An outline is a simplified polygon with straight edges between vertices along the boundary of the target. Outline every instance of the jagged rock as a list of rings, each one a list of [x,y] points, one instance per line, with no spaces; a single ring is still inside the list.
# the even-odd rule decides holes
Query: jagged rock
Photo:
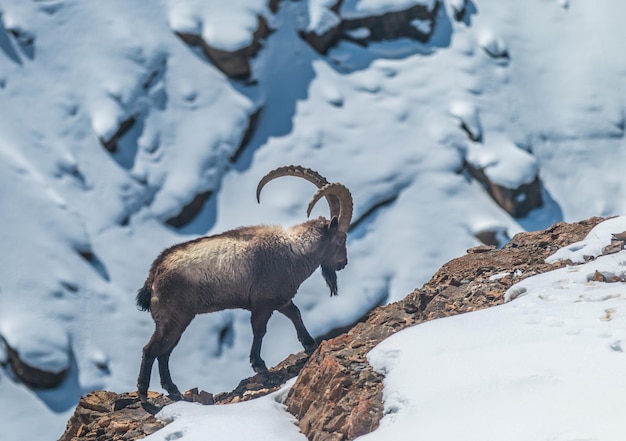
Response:
[[[602,251],[603,254],[611,254],[619,252],[624,249],[624,245],[625,243],[623,239],[619,240],[617,239],[613,239],[610,244],[604,247]]]
[[[483,244],[485,245],[481,245],[474,247],[471,248],[466,251],[469,254],[474,254],[487,252],[492,251],[497,248],[496,247],[495,245]]]
[[[211,191],[206,191],[196,194],[195,196],[188,204],[184,206],[178,214],[166,220],[165,223],[175,228],[181,228],[189,223],[200,213],[208,199],[212,196],[213,192]]]
[[[113,392],[103,391],[95,391],[81,398],[74,414],[68,422],[66,431],[58,441],[104,441],[133,440],[140,439],[162,428],[165,424],[154,417],[152,413],[145,410],[136,393],[117,394]],[[173,402],[160,394],[150,393],[147,395],[157,409]]]
[[[478,109],[475,104],[467,101],[457,100],[450,105],[449,112],[450,115],[459,121],[460,128],[464,131],[472,142],[482,142],[483,138],[483,130]]]
[[[365,41],[375,41],[390,40],[402,38],[411,38],[425,43],[430,37],[434,30],[435,20],[440,2],[435,2],[432,10],[422,4],[417,4],[403,11],[399,11],[389,12],[379,16],[368,16],[357,18],[343,18],[340,28],[342,35],[347,36],[352,32],[357,29],[365,28],[370,32]],[[416,26],[415,22],[421,22],[423,26]]]
[[[13,371],[19,380],[29,387],[36,389],[49,389],[57,387],[66,377],[68,370],[64,370],[60,372],[50,372],[33,367],[22,361],[16,352],[9,347],[8,353],[9,357],[9,363]]]
[[[229,159],[232,162],[236,162],[243,153],[249,142],[255,132],[260,115],[263,110],[263,106],[259,106],[249,117],[247,127],[236,150],[234,152]]]
[[[466,163],[466,167],[469,173],[481,183],[497,204],[514,217],[518,218],[525,217],[530,211],[543,205],[543,199],[541,189],[541,182],[538,175],[532,182],[526,184],[522,184],[517,188],[511,189],[495,183],[490,180],[483,170]]]
[[[467,9],[467,0],[453,0],[449,2],[449,3],[454,13],[454,17],[456,21],[462,21],[465,16]]]
[[[480,309],[503,303],[504,292],[514,284],[528,277],[564,266],[566,262],[547,264],[544,259],[554,253],[557,249],[583,239],[590,230],[604,219],[593,218],[577,223],[558,223],[543,231],[517,234],[503,249],[487,246],[474,247],[465,255],[447,263],[421,288],[414,291],[401,301],[377,308],[347,333],[323,342],[310,359],[303,353],[292,355],[265,374],[258,374],[242,381],[236,389],[229,393],[212,394],[194,389],[184,394],[189,401],[220,404],[234,403],[259,397],[277,390],[289,379],[299,375],[285,402],[289,411],[297,417],[301,431],[311,440],[350,440],[376,429],[384,413],[382,375],[373,370],[366,359],[367,354],[375,345],[396,332],[425,321]],[[143,408],[135,393],[125,394],[97,391],[82,398],[60,441],[95,440],[133,440],[142,438],[162,427],[164,423],[156,420],[152,414],[172,401],[160,394],[149,392],[149,405]]]
[[[141,439],[166,425],[152,416],[165,406],[174,402],[161,393],[148,392],[148,404],[142,405],[136,392],[120,394],[107,391],[95,391],[81,398],[73,415],[68,422],[65,432],[59,441],[91,440],[96,441],[134,440]],[[291,355],[267,373],[259,374],[243,380],[232,392],[215,394],[193,388],[183,394],[184,400],[206,405],[235,403],[245,401],[272,393],[284,385],[286,381],[298,375],[309,357],[303,352]]]
[[[499,227],[493,227],[493,228],[481,230],[475,233],[474,236],[485,245],[488,246],[499,248],[506,244],[510,239],[507,234],[506,229]]]
[[[215,400],[213,394],[210,393],[203,390],[198,391],[198,388],[194,388],[188,391],[183,394],[183,400],[191,402],[198,403],[205,405],[210,405],[215,404]]]
[[[100,138],[101,144],[111,153],[117,152],[118,148],[118,142],[133,126],[136,122],[136,116],[132,115],[127,119],[121,122],[117,130],[110,139],[106,139]]]
[[[323,28],[320,29],[316,24],[312,26],[316,29],[306,30],[302,30],[300,33],[301,38],[307,42],[314,50],[321,54],[326,54],[329,48],[333,46],[339,41],[340,35],[340,28],[341,20],[339,17],[339,10],[343,0],[337,0],[332,4],[328,4],[328,8],[325,19],[321,21],[324,23]]]
[[[301,37],[311,45],[317,52],[324,54],[341,39],[354,41],[364,44],[369,42],[407,38],[411,38],[423,42],[428,41],[434,30],[435,20],[440,2],[435,2],[432,10],[420,3],[404,10],[390,12],[377,16],[373,15],[361,17],[341,17],[340,9],[344,0],[338,0],[329,10],[337,16],[337,20],[334,26],[330,26],[321,32],[317,30],[305,31],[301,32]],[[420,26],[415,25],[420,22]]]
[[[252,377],[242,380],[236,388],[229,393],[222,393],[215,395],[216,404],[224,404],[245,401],[272,393],[280,388],[290,379],[297,376],[307,361],[308,357],[303,351],[296,354],[292,354],[276,366],[270,369],[268,373],[257,374]]]
[[[300,34],[301,38],[307,42],[314,50],[321,54],[325,55],[331,47],[333,47],[340,40],[340,33],[339,26],[336,26],[329,29],[325,32],[321,34],[317,34],[316,32],[301,32]]]
[[[10,346],[4,337],[0,336],[0,366],[9,365],[13,374],[20,381],[27,386],[34,389],[49,389],[57,387],[65,379],[70,367],[54,372],[45,370],[32,366],[20,358],[19,352]]]
[[[210,45],[199,35],[190,33],[176,32],[179,37],[188,44],[192,46],[199,47],[207,58],[212,61],[214,65],[228,76],[229,78],[243,80],[249,78],[251,71],[249,60],[257,53],[261,46],[260,40],[269,34],[270,29],[264,17],[258,15],[258,25],[256,30],[253,34],[251,45],[232,52],[221,50]]]

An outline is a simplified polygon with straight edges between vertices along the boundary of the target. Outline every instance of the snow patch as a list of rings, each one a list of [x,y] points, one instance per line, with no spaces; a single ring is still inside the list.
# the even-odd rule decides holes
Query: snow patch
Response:
[[[308,32],[313,32],[318,35],[323,35],[332,29],[337,27],[341,21],[339,17],[331,8],[335,6],[338,0],[310,0],[308,3],[308,22],[305,30]]]
[[[501,58],[508,57],[508,48],[503,38],[498,35],[490,29],[486,29],[479,33],[478,38],[478,43],[485,51],[489,56],[496,58]]]
[[[450,106],[449,113],[460,121],[463,128],[468,131],[471,141],[478,141],[482,139],[482,130],[480,122],[478,108],[473,104],[466,101],[454,101]]]
[[[213,48],[229,52],[234,52],[251,45],[254,33],[257,29],[259,16],[267,16],[266,1],[260,0],[233,0],[226,3],[212,1],[192,0],[169,0],[168,16],[170,25],[173,30],[180,33],[189,33],[202,36],[206,43]]]
[[[208,432],[215,438],[237,441],[249,440],[270,441],[284,440],[293,441],[305,441],[306,437],[298,429],[295,418],[286,411],[282,401],[295,379],[292,379],[287,385],[280,390],[264,397],[239,403],[215,406],[204,406],[192,403],[180,402],[167,406],[155,416],[159,419],[169,423],[166,427],[145,438],[146,441],[170,441],[174,439],[195,440],[205,439]],[[245,420],[245,424],[240,423]]]
[[[529,184],[535,180],[538,174],[539,166],[537,159],[531,154],[515,145],[508,137],[497,134],[486,136],[483,143],[472,143],[468,144],[466,160],[476,168],[483,171],[490,181],[503,187],[511,189],[515,189],[524,184]]]
[[[546,258],[546,262],[552,264],[558,261],[565,261],[569,260],[575,263],[583,263],[589,258],[595,258],[601,255],[604,248],[611,243],[613,234],[618,234],[626,231],[626,216],[620,216],[603,222],[593,228],[583,240],[569,245],[558,250],[552,255]]]
[[[367,355],[375,370],[385,373],[383,396],[386,414],[377,430],[360,438],[364,441],[423,438],[436,441],[453,439],[478,440],[504,438],[514,441],[564,439],[586,439],[611,440],[626,437],[626,430],[620,423],[619,411],[625,403],[626,380],[622,373],[626,367],[626,360],[621,349],[626,337],[626,300],[621,283],[589,283],[577,274],[563,269],[525,279],[521,284],[528,290],[524,296],[502,306],[433,321],[404,330],[382,342]],[[596,269],[609,270],[615,265],[610,256],[605,256],[580,268],[582,274]],[[519,425],[520,414],[533,423]],[[450,414],[455,415],[455,424],[448,424]],[[510,290],[521,291],[518,284]]]
[[[71,362],[71,352],[68,332],[54,320],[46,319],[41,319],[36,322],[38,326],[18,320],[3,317],[0,323],[0,333],[5,339],[7,344],[16,351],[21,361],[34,368],[44,371],[57,374],[69,369]]]

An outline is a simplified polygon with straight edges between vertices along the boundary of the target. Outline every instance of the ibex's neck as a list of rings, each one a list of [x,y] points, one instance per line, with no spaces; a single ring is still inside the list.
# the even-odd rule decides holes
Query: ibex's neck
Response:
[[[328,249],[328,239],[326,236],[323,222],[318,219],[294,226],[286,230],[291,249],[297,259],[300,260],[309,272],[307,277],[320,266],[325,257]]]
[[[306,274],[302,281],[320,266],[322,267],[322,274],[330,290],[331,295],[337,295],[337,278],[335,268],[324,264],[325,261],[328,262],[328,254],[330,251],[330,237],[327,231],[328,220],[322,218],[297,225],[291,229],[297,243],[300,244],[302,259],[307,262],[306,266],[306,270],[303,268],[302,276]]]

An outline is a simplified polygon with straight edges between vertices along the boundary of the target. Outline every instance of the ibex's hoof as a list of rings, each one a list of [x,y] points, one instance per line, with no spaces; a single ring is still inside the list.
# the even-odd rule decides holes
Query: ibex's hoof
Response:
[[[183,400],[183,395],[179,392],[175,393],[170,393],[167,397],[173,401],[179,401]]]
[[[174,401],[179,401],[183,400],[183,395],[175,384],[171,383],[167,384],[162,384],[162,386],[168,393],[168,398]]]
[[[147,403],[148,398],[147,395],[147,390],[141,390],[141,389],[137,391],[137,393],[138,397],[143,404]]]
[[[318,347],[318,345],[317,343],[313,343],[313,344],[305,346],[304,349],[306,354],[310,356],[311,355],[313,354]]]
[[[266,373],[268,372],[268,368],[267,367],[263,361],[261,361],[252,364],[252,367],[255,373],[260,374]]]

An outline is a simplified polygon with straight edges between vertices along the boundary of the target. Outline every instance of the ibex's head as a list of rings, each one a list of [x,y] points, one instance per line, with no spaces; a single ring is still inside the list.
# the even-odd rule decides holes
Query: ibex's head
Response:
[[[330,246],[321,266],[323,275],[331,291],[331,295],[337,295],[337,280],[336,271],[342,270],[347,264],[347,250],[346,246],[348,229],[350,225],[353,208],[353,203],[351,194],[345,186],[339,183],[330,183],[318,173],[310,169],[299,166],[288,166],[275,169],[262,178],[257,187],[257,201],[260,201],[260,193],[265,184],[278,177],[287,175],[301,177],[311,182],[317,186],[318,190],[310,202],[307,209],[308,217],[316,203],[324,196],[327,200],[330,210],[330,220],[327,220],[326,228],[330,236]]]

